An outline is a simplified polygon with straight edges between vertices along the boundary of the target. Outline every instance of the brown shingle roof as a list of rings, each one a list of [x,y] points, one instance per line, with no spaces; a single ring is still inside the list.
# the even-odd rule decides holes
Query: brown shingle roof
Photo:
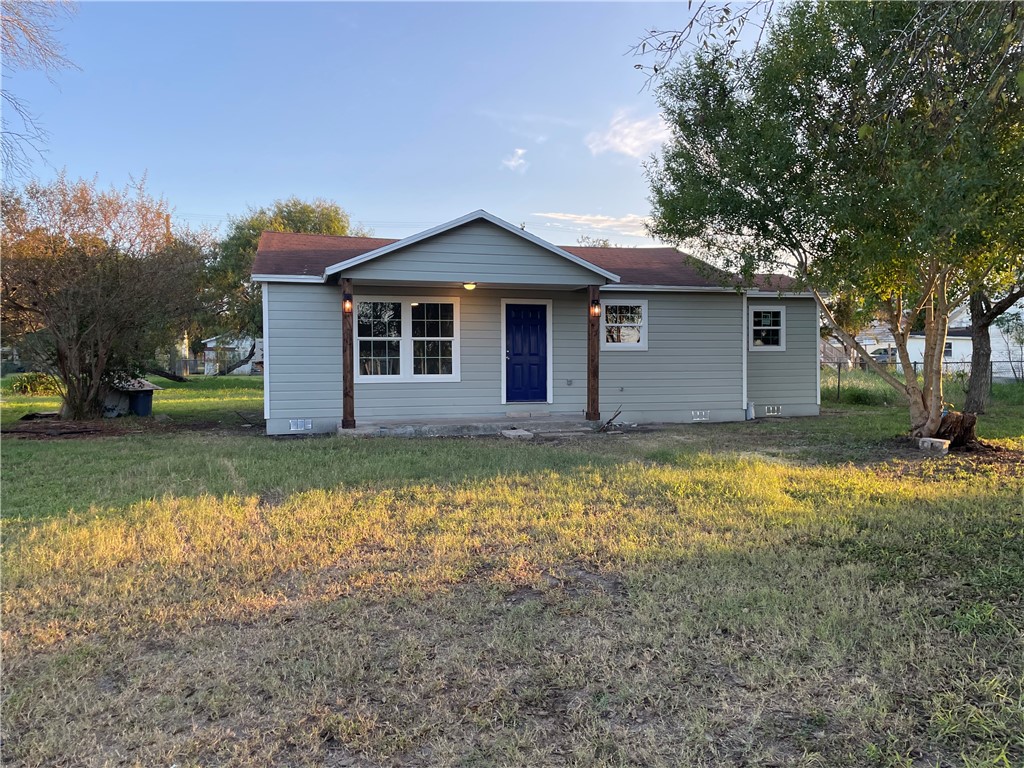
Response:
[[[797,281],[794,277],[778,274],[755,274],[753,277],[753,285],[757,288],[763,291],[788,292],[795,289],[797,285]]]
[[[731,287],[737,285],[736,279],[728,273],[670,247],[606,248],[561,246],[563,250],[619,276],[623,285],[653,285],[695,287]],[[268,232],[262,234],[252,269],[253,275],[282,275],[321,276],[327,268],[393,243],[396,239]],[[765,290],[787,290],[793,279],[778,275],[756,275],[754,285]]]
[[[327,267],[396,242],[394,239],[287,233],[266,231],[262,233],[253,265],[252,274],[271,275],[322,275]]]
[[[720,287],[733,284],[730,275],[702,261],[670,247],[637,248],[615,247],[608,248],[592,247],[562,246],[564,250],[620,276],[622,284],[700,287]]]

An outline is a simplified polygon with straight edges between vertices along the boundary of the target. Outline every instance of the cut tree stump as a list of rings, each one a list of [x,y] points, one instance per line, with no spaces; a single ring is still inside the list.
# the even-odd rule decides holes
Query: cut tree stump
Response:
[[[962,448],[980,443],[976,434],[977,415],[973,413],[966,413],[951,411],[944,415],[935,437],[950,441],[950,448]]]

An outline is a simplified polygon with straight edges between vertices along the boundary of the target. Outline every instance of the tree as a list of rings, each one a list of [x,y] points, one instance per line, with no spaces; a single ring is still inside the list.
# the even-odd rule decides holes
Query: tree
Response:
[[[174,230],[166,203],[146,193],[144,181],[132,181],[121,188],[99,189],[94,181],[70,181],[62,174],[49,184],[31,182],[23,189],[4,190],[2,241],[4,256],[0,269],[1,310],[5,336],[20,343],[35,365],[58,376],[62,392],[61,418],[80,419],[102,416],[103,402],[112,385],[140,374],[152,359],[156,349],[174,339],[196,310],[204,255],[202,244],[192,233]]]
[[[777,17],[758,49],[738,54],[723,45],[695,55],[665,77],[658,95],[673,133],[659,160],[648,165],[654,204],[653,234],[675,243],[697,241],[722,264],[751,280],[754,273],[788,265],[820,299],[827,322],[908,400],[913,435],[932,436],[939,432],[943,411],[941,362],[949,313],[991,273],[1022,179],[1006,177],[1003,168],[1020,168],[1024,150],[1018,129],[1022,96],[1014,89],[991,87],[991,72],[1000,71],[999,82],[1015,79],[1020,66],[1020,46],[979,52],[994,31],[986,27],[923,36],[937,44],[923,58],[917,50],[897,58],[899,65],[881,69],[876,62],[890,60],[904,30],[915,21],[916,5],[896,4],[796,4]],[[829,310],[824,298],[853,286],[868,310],[882,315],[892,332],[904,374],[902,379],[874,362]],[[915,376],[906,345],[911,330],[921,316],[926,336],[922,379]],[[931,75],[943,66],[956,92]]]
[[[613,247],[611,241],[607,238],[601,238],[582,234],[577,239],[577,245],[583,247],[589,247],[608,248]]]
[[[250,280],[252,266],[261,234],[266,231],[332,235],[369,235],[361,229],[352,229],[349,215],[335,202],[319,199],[304,201],[296,197],[275,201],[270,207],[252,208],[244,216],[230,217],[230,227],[227,237],[220,242],[207,273],[207,290],[209,311],[202,324],[206,332],[229,335],[241,339],[247,338],[253,340],[248,355],[234,365],[232,369],[251,360],[255,352],[255,341],[262,333],[262,297],[259,285]]]
[[[0,156],[7,181],[26,175],[34,154],[41,154],[46,134],[23,100],[11,93],[9,85],[12,74],[20,70],[41,70],[52,80],[58,71],[75,66],[64,56],[63,47],[55,38],[57,20],[74,12],[73,3],[61,0],[50,2],[29,2],[19,0],[3,3],[0,9],[0,49],[4,63],[4,87],[2,91],[2,126],[0,130]]]

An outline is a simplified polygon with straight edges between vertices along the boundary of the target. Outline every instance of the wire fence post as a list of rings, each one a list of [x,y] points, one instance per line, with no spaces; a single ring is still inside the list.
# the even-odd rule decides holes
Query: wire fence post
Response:
[[[836,362],[837,372],[837,405],[841,400],[841,373],[842,367],[841,363]]]

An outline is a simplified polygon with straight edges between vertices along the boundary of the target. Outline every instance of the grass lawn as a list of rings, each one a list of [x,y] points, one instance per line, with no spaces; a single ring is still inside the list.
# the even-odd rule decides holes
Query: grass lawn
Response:
[[[924,458],[894,437],[905,431],[906,411],[895,406],[831,404],[821,418],[694,426],[528,444],[486,438],[434,440],[267,439],[245,424],[262,410],[259,381],[241,377],[170,385],[156,396],[155,409],[171,421],[117,420],[118,435],[77,439],[3,438],[3,761],[8,765],[169,766],[677,766],[1022,766],[1024,759],[1024,402],[1020,387],[1001,387],[978,432],[1008,450],[989,456]],[[5,396],[1,416],[6,430],[27,410],[54,409],[57,402]]]

